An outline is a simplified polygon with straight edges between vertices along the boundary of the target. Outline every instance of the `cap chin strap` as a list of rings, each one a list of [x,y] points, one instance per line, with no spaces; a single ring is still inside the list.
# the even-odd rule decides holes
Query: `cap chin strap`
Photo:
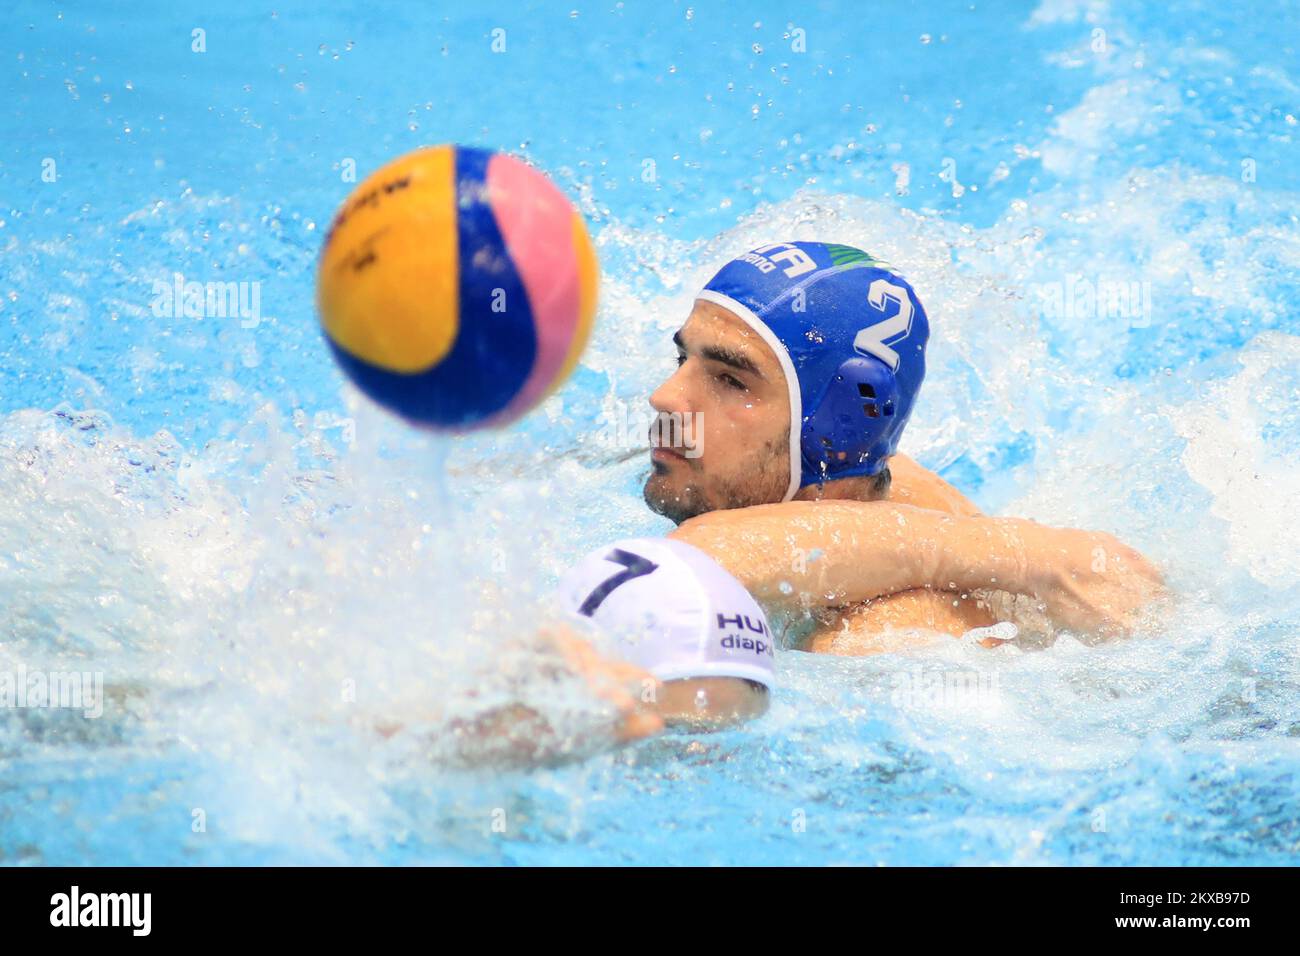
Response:
[[[733,313],[757,333],[776,355],[783,371],[788,392],[790,409],[789,464],[789,484],[781,502],[790,501],[800,488],[801,470],[801,440],[802,406],[799,381],[788,351],[770,327],[748,307],[726,295],[705,288],[697,294],[697,300],[707,301]]]

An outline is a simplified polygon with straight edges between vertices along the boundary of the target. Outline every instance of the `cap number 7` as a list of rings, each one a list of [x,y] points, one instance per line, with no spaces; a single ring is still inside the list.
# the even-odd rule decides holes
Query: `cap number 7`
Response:
[[[643,557],[621,549],[616,548],[604,559],[623,566],[624,570],[617,573],[604,581],[591,592],[579,608],[579,614],[590,617],[614,590],[623,584],[638,577],[650,574],[658,568],[657,564]]]

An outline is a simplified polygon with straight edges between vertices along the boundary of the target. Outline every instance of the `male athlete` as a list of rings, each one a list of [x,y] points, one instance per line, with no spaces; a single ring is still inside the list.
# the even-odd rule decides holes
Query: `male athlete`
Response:
[[[536,766],[579,758],[612,742],[628,743],[669,729],[698,732],[718,729],[765,714],[774,682],[774,639],[764,611],[739,582],[697,547],[664,537],[619,540],[593,550],[562,577],[556,589],[552,612],[540,629],[534,649],[542,653],[532,673],[581,677],[591,694],[613,706],[612,722],[593,737],[589,731],[562,732],[544,709],[532,708],[525,699],[501,702],[475,716],[451,721],[436,741],[443,759],[466,765]],[[396,731],[397,724],[378,728],[386,734]]]
[[[1087,638],[1111,636],[1133,628],[1140,608],[1161,590],[1161,576],[1142,556],[1109,534],[1050,528],[1025,519],[985,517],[955,489],[896,450],[924,377],[928,318],[914,290],[891,266],[852,246],[794,241],[763,246],[726,264],[701,291],[685,324],[675,335],[679,368],[649,399],[660,416],[696,416],[704,435],[701,455],[689,457],[679,448],[655,447],[644,495],[651,508],[679,524],[671,537],[697,545],[738,578],[768,610],[795,624],[793,644],[814,651],[855,654],[889,649],[907,629],[959,634],[997,622],[990,597],[1025,594],[1055,624]],[[683,434],[670,426],[657,434]]]
[[[624,644],[608,658],[564,628],[551,636],[573,669],[620,712],[615,735],[623,741],[648,736],[670,725],[706,728],[753,716],[766,710],[771,644],[753,640],[748,650],[724,650],[726,641],[772,632],[759,604],[794,626],[793,645],[817,652],[864,654],[916,643],[919,633],[963,634],[999,620],[988,599],[995,594],[1026,595],[1056,624],[1086,638],[1126,632],[1162,586],[1160,575],[1141,555],[1108,534],[1047,527],[1025,519],[986,517],[950,485],[896,451],[922,382],[929,320],[913,289],[892,267],[851,246],[798,242],[764,246],[728,263],[702,290],[685,325],[674,335],[680,367],[650,398],[660,416],[693,416],[703,429],[702,453],[656,446],[644,492],[647,504],[679,525],[666,542],[632,541],[597,549],[563,579],[559,604],[619,637]],[[485,741],[531,763],[543,758],[546,723],[513,708],[465,736],[476,748]],[[632,681],[657,688],[649,704],[627,692]],[[654,434],[684,435],[671,425]]]

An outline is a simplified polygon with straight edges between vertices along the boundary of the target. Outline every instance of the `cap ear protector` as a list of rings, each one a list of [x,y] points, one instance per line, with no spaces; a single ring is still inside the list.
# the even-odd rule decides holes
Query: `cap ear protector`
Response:
[[[900,430],[893,427],[900,408],[897,380],[878,359],[856,356],[843,362],[827,384],[811,413],[804,417],[801,435],[802,472],[821,475],[824,481],[846,473],[857,475],[876,475],[885,468],[888,457],[895,452]]]
[[[852,476],[872,476],[881,472],[895,451],[924,379],[928,318],[911,285],[886,263],[852,246],[814,242],[782,242],[760,247],[729,262],[706,285],[697,297],[725,308],[750,326],[778,357],[789,391],[791,415],[790,481],[783,500],[790,500],[801,487]]]

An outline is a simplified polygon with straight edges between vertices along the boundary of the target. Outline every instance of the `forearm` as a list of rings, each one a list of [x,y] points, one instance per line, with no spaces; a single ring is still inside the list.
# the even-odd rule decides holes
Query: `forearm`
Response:
[[[704,732],[723,729],[760,716],[767,712],[769,694],[766,688],[752,681],[731,677],[704,677],[670,680],[658,686],[654,710],[667,727],[677,730]]]
[[[439,763],[463,767],[488,767],[517,769],[558,764],[579,758],[588,752],[574,746],[575,741],[562,739],[542,713],[522,703],[502,705],[469,717],[451,719],[427,737],[430,758]],[[374,727],[386,739],[405,730],[404,722],[386,718]]]
[[[749,681],[725,676],[674,680],[657,684],[653,700],[645,703],[643,716],[651,716],[651,722],[634,726],[626,723],[614,733],[567,738],[556,730],[546,716],[523,704],[504,705],[470,719],[452,721],[441,750],[449,763],[469,767],[524,768],[559,765],[589,756],[596,751],[651,736],[666,727],[679,731],[708,732],[727,728],[762,715],[768,708],[768,690]],[[385,736],[395,732],[396,727],[384,728]]]
[[[1019,529],[1023,519],[961,517],[886,501],[866,502],[835,500],[785,503],[710,513],[683,523],[671,536],[701,548],[737,577],[762,604],[781,607],[848,606],[917,587],[965,591],[989,587],[1015,591],[1025,590],[1026,562]]]
[[[569,762],[614,745],[651,736],[663,730],[664,720],[654,709],[660,685],[651,674],[623,661],[604,656],[567,624],[549,620],[541,627],[535,640],[509,640],[486,662],[478,685],[466,689],[453,705],[420,715],[421,733],[429,733],[430,755],[436,761],[465,766],[533,767]],[[387,738],[403,730],[404,721],[390,718],[375,725],[378,732]],[[571,686],[556,689],[555,682],[566,682]]]
[[[975,629],[996,624],[997,618],[978,592],[963,594],[917,589],[894,594],[856,607],[844,609],[826,609],[818,614],[818,626],[805,640],[803,649],[811,652],[853,656],[909,650],[932,643],[943,635],[959,637]]]
[[[493,767],[501,769],[520,769],[561,765],[587,757],[618,742],[613,735],[595,735],[567,736],[558,732],[545,715],[526,705],[516,704],[501,707],[470,719],[453,721],[440,748],[448,763],[465,767]]]

